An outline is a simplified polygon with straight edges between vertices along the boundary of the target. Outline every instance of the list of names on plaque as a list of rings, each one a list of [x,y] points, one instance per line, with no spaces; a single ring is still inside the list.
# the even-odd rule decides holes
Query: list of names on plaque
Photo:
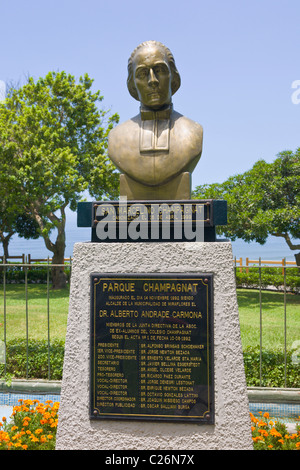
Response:
[[[93,274],[91,281],[91,418],[103,418],[192,421],[212,424],[214,417],[213,406],[212,319],[212,275],[173,275],[169,274],[151,275],[107,275]]]

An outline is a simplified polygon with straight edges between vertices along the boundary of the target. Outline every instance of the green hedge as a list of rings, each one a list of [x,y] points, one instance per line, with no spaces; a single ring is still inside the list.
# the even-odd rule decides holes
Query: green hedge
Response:
[[[236,281],[238,287],[257,287],[259,284],[259,267],[249,267],[249,271],[247,274],[246,268],[242,268],[242,273],[237,265],[236,272]],[[261,268],[261,277],[262,287],[272,286],[279,287],[284,285],[284,277],[282,273],[282,268],[273,268],[268,267],[264,268]],[[29,283],[47,283],[47,267],[34,267],[34,263],[31,268],[27,270],[27,278]],[[25,270],[20,266],[14,266],[6,268],[6,283],[25,283]],[[289,290],[300,292],[300,270],[296,268],[286,268],[286,283]],[[3,269],[0,264],[0,284],[3,284]],[[65,270],[68,280],[70,276],[70,268],[66,265]],[[51,283],[51,268],[49,272]]]
[[[244,360],[247,386],[285,387],[284,374],[284,353],[281,351],[262,351],[262,384],[260,384],[260,357],[259,348],[248,347],[244,352]],[[36,341],[30,340],[28,343],[29,362],[28,367],[28,378],[44,379],[48,379],[48,346],[47,341]],[[22,378],[26,377],[26,340],[15,340],[7,343],[7,374],[15,378]],[[61,380],[62,376],[64,353],[64,341],[53,341],[50,345],[50,371],[52,380]],[[292,351],[287,351],[287,382],[286,386],[289,388],[300,388],[300,365],[292,363]],[[4,365],[0,363],[0,376],[3,375]]]
[[[28,378],[44,379],[48,379],[48,342],[45,340],[28,340]],[[13,340],[6,343],[6,374],[16,378],[26,378],[27,347],[25,338],[20,340]],[[64,353],[64,341],[56,340],[50,343],[50,379],[55,380],[60,380],[62,376]],[[0,376],[3,375],[4,369],[4,364],[0,364]]]
[[[245,268],[243,268],[241,273],[239,268],[237,266],[236,271],[236,281],[238,287],[255,287],[259,286],[259,268],[255,267],[249,267],[249,272],[247,273]],[[261,281],[262,287],[272,286],[279,287],[284,286],[284,277],[282,273],[282,268],[268,268],[261,268]],[[300,292],[300,272],[298,268],[286,268],[286,285],[288,289],[296,292]]]
[[[47,283],[47,271],[48,271],[47,267],[35,267],[33,263],[32,267],[27,269],[27,280],[29,284],[38,283]],[[21,283],[25,283],[25,269],[19,266],[6,267],[6,283],[10,284],[15,283],[19,284]],[[0,284],[3,284],[3,268],[0,264]],[[70,278],[70,268],[66,266],[64,270],[67,276],[68,282]],[[50,282],[52,281],[51,270],[50,266],[49,272],[49,276]]]
[[[285,361],[284,352],[281,350],[262,350],[262,383],[260,383],[260,352],[258,347],[248,347],[244,352],[245,375],[246,373],[247,386],[252,387],[258,386],[267,387],[285,387]],[[293,351],[287,351],[286,366],[286,377],[287,381],[286,386],[288,388],[300,388],[300,364],[293,363],[292,356]]]

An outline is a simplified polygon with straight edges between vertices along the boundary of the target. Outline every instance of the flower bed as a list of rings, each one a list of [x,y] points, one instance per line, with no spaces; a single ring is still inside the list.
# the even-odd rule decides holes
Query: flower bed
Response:
[[[259,412],[260,417],[256,417],[250,412],[251,422],[252,437],[255,450],[300,450],[300,424],[296,424],[296,432],[291,434],[287,432],[286,425],[278,420],[270,419],[269,413],[265,413]]]
[[[14,406],[11,421],[7,422],[5,416],[0,423],[0,450],[54,450],[56,441],[56,433],[58,418],[59,403],[48,400],[44,404],[36,400],[21,400],[19,406]]]
[[[20,405],[13,407],[12,419],[9,423],[4,416],[0,425],[0,450],[55,450],[59,403],[48,400],[44,404],[36,400],[24,400],[20,399]],[[288,433],[286,425],[278,420],[270,419],[269,413],[265,413],[259,412],[260,417],[256,417],[250,412],[252,435],[254,450],[300,450],[300,424],[296,424],[296,433]]]

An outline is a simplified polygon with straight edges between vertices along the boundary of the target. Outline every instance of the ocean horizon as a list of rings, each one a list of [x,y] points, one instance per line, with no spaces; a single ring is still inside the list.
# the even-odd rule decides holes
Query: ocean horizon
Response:
[[[280,261],[284,258],[288,261],[295,261],[294,255],[297,251],[291,251],[283,238],[270,236],[264,245],[254,242],[247,243],[240,239],[232,242],[233,257],[246,259],[246,257],[253,260],[267,260]],[[13,236],[9,245],[9,256],[31,255],[31,258],[51,258],[53,253],[46,249],[44,241],[41,237],[35,240],[26,240],[17,236]],[[85,242],[90,241],[91,233],[91,228],[81,228],[77,227],[77,213],[67,210],[66,237],[66,243],[65,258],[73,257],[73,252],[74,244],[78,242]],[[54,232],[50,238],[54,241],[56,237]],[[3,249],[1,244],[0,251],[0,255],[3,255]]]

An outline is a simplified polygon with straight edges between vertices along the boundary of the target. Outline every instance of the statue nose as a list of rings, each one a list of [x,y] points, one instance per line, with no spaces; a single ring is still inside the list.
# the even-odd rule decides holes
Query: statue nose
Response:
[[[152,85],[156,85],[158,84],[158,80],[153,70],[154,69],[150,69],[148,79],[148,83]]]

